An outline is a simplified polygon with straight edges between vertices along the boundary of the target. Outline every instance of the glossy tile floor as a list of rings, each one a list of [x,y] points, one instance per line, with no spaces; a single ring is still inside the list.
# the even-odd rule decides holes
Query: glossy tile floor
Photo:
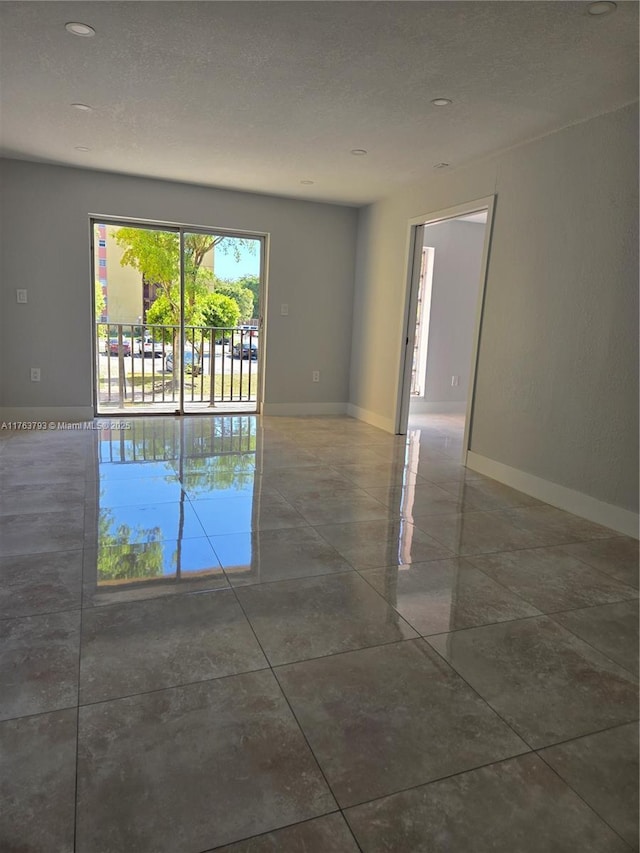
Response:
[[[349,418],[267,418],[229,416],[139,419],[120,429],[0,433],[2,496],[0,506],[0,850],[52,853],[200,853],[214,849],[238,853],[489,853],[611,853],[638,850],[637,807],[638,542],[529,498],[460,466],[462,422],[451,416],[413,418],[408,437],[394,437]]]

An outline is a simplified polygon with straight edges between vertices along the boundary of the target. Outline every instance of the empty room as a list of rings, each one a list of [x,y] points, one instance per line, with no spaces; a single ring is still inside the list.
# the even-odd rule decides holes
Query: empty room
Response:
[[[427,1],[61,2],[8,2],[0,3],[0,845],[2,853],[614,853],[638,850],[638,3],[632,2]]]

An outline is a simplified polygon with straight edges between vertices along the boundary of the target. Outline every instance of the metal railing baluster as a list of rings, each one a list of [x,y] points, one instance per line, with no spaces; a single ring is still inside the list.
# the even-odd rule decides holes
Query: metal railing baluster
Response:
[[[255,335],[252,329],[232,327],[187,326],[184,335],[185,353],[173,352],[173,344],[178,338],[179,327],[175,325],[156,325],[146,328],[136,323],[96,323],[96,345],[98,405],[107,404],[127,409],[165,407],[178,400],[179,383],[183,383],[184,397],[193,408],[215,408],[218,404],[245,403],[255,399],[258,377],[258,364]],[[170,374],[166,369],[168,355],[173,356],[173,370]],[[149,342],[149,354],[145,353],[145,331]],[[131,352],[124,351],[130,346]]]

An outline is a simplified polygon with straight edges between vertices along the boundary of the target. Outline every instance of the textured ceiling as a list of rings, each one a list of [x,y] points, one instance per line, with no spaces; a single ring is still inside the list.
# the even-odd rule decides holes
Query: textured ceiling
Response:
[[[432,171],[436,163],[448,162],[450,170],[497,151],[637,100],[638,5],[619,1],[617,13],[598,18],[588,15],[585,2],[465,2],[461,0],[414,2],[127,2],[0,2],[0,142],[4,156],[355,205],[372,201]],[[95,38],[76,38],[64,30],[67,21],[82,21],[96,28]],[[429,103],[434,97],[450,97],[454,104],[438,109]],[[93,106],[93,112],[81,112],[70,107],[75,101]],[[368,156],[351,156],[354,147],[368,150]]]

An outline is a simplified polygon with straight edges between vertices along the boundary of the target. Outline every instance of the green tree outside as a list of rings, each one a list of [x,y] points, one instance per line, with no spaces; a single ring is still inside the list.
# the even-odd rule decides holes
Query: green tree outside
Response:
[[[163,332],[164,340],[172,340],[174,356],[174,381],[179,381],[181,356],[179,342],[180,306],[180,241],[178,233],[132,227],[122,227],[115,232],[116,241],[124,250],[120,265],[132,267],[140,272],[144,280],[155,285],[159,294],[146,314],[145,322],[150,325],[163,325],[174,327]],[[212,271],[202,266],[207,253],[215,249],[234,256],[239,262],[242,247],[252,253],[256,252],[256,240],[207,234],[187,233],[184,237],[184,318],[186,326],[204,325],[204,311],[211,313],[209,298],[216,282]],[[240,314],[240,308],[233,325],[237,324]]]
[[[237,303],[239,310],[239,319],[242,321],[248,321],[254,318],[254,304],[257,305],[252,290],[244,286],[240,281],[236,281],[223,279],[216,279],[215,284],[215,292],[231,298]]]
[[[237,326],[240,318],[240,310],[237,301],[230,297],[219,292],[210,293],[204,298],[202,311],[203,325],[220,329],[229,329]]]
[[[180,321],[180,250],[178,233],[128,227],[122,227],[115,232],[116,243],[124,249],[121,266],[130,266],[139,271],[145,280],[155,285],[165,299],[165,312],[170,310],[169,325],[177,325]],[[252,253],[256,252],[256,240],[206,234],[184,234],[185,317],[187,324],[196,325],[188,320],[197,312],[200,298],[216,286],[216,282],[211,270],[202,267],[204,259],[209,252],[215,249],[226,254],[233,254],[239,262],[242,247]]]
[[[95,288],[95,320],[99,322],[101,320],[105,310],[106,304],[104,295],[100,284],[96,281]]]
[[[239,285],[244,288],[248,289],[253,294],[253,305],[256,310],[260,304],[260,277],[253,275],[245,275],[237,279],[234,283]]]

